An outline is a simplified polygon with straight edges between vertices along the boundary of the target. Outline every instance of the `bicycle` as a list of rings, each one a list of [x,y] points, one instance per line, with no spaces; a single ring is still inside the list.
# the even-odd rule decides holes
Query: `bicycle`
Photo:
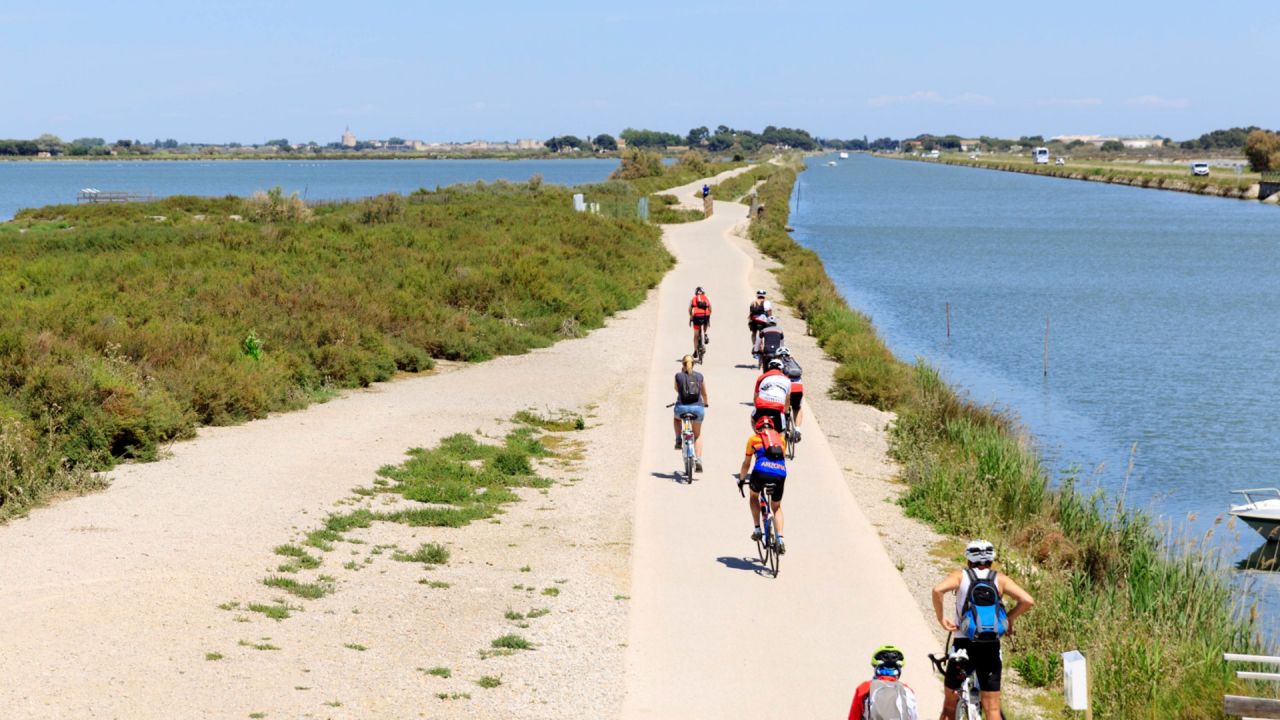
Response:
[[[780,555],[777,549],[777,539],[774,531],[772,510],[768,484],[765,484],[758,495],[760,507],[762,536],[756,541],[758,554],[762,565],[769,570],[774,578],[778,577],[779,569]],[[737,485],[741,496],[746,497],[743,488],[747,481],[739,478]]]
[[[693,413],[681,413],[681,452],[684,464],[684,478],[687,483],[692,483],[697,461],[695,441],[695,436],[692,424],[696,417]],[[674,407],[673,402],[666,407]]]
[[[695,335],[695,348],[693,356],[696,364],[702,365],[706,351],[706,345],[704,336],[706,331],[705,327],[699,327],[698,331]]]
[[[798,431],[795,426],[794,410],[789,406],[786,411],[784,436],[786,441],[786,451],[788,459],[794,459],[796,450],[795,449],[798,442]]]
[[[939,674],[946,676],[946,662],[953,661],[960,663],[964,670],[965,676],[957,693],[959,697],[956,708],[955,716],[956,720],[983,720],[985,716],[981,702],[981,689],[975,671],[968,664],[969,657],[966,649],[953,649],[951,643],[953,635],[949,634],[943,650],[952,649],[941,657],[931,654],[927,655]],[[999,720],[1003,720],[1003,712]]]

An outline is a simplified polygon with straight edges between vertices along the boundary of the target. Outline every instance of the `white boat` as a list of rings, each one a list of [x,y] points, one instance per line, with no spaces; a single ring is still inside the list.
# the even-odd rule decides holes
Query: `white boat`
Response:
[[[833,160],[827,163],[828,166],[837,166],[837,162]]]
[[[840,159],[845,160],[849,158],[849,156],[848,152],[840,152],[839,155]]]
[[[1241,494],[1246,502],[1231,507],[1229,514],[1241,520],[1258,532],[1269,542],[1280,540],[1280,488],[1256,488],[1232,491],[1233,494]]]

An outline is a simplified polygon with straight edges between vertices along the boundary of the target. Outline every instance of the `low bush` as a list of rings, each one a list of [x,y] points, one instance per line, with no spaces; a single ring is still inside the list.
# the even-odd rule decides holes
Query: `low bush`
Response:
[[[356,387],[431,368],[435,358],[470,361],[523,352],[598,328],[610,314],[639,304],[672,263],[656,227],[639,221],[573,212],[570,189],[495,182],[414,193],[413,203],[394,195],[309,209],[275,189],[254,199],[173,197],[152,203],[55,206],[21,211],[5,228],[0,249],[0,413],[0,518],[11,516],[52,493],[96,486],[89,471],[109,467],[113,459],[151,459],[165,443],[191,436],[198,425],[237,423],[330,397],[334,389]]]

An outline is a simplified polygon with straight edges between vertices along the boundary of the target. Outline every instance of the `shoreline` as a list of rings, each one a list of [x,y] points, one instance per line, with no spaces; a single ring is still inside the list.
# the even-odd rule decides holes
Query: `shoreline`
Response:
[[[851,308],[833,284],[817,254],[798,243],[785,231],[796,172],[788,167],[770,178],[760,194],[767,207],[784,209],[751,226],[751,239],[763,254],[782,264],[776,275],[787,299],[824,350],[839,364],[830,396],[895,412],[896,420],[890,429],[889,456],[900,470],[899,511],[949,538],[951,542],[915,549],[945,563],[957,562],[966,537],[985,537],[1001,548],[999,566],[1015,575],[1039,602],[1019,627],[1017,642],[1005,648],[1007,673],[1032,688],[1047,688],[1032,701],[1051,715],[1063,706],[1052,688],[1061,682],[1060,653],[1076,648],[1091,658],[1107,658],[1093,670],[1093,708],[1103,716],[1128,717],[1150,712],[1180,716],[1214,715],[1224,694],[1246,689],[1221,660],[1223,652],[1268,653],[1274,646],[1234,596],[1227,570],[1218,559],[1179,538],[1169,538],[1146,516],[1076,492],[1072,484],[1055,485],[1013,419],[959,397],[923,360],[911,366],[892,355],[867,316]],[[1153,653],[1162,659],[1157,663],[1142,661]],[[1192,637],[1183,631],[1189,625],[1198,629]]]
[[[1264,204],[1280,204],[1280,190],[1265,198],[1259,197],[1262,183],[1253,183],[1247,186],[1218,183],[1211,180],[1194,180],[1171,175],[1167,178],[1151,175],[1125,174],[1125,169],[1109,173],[1100,168],[1093,168],[1096,172],[1066,166],[1042,165],[1038,166],[1010,163],[973,161],[949,157],[931,158],[875,153],[873,157],[928,163],[932,163],[994,171],[1019,173],[1064,179],[1104,183],[1233,199],[1258,201]]]

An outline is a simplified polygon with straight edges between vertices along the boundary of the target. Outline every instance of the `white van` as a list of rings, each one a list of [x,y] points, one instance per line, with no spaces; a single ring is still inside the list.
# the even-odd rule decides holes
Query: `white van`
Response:
[[[1049,150],[1045,147],[1038,147],[1033,150],[1034,164],[1049,164]]]
[[[1192,175],[1199,176],[1206,176],[1210,175],[1210,165],[1206,162],[1193,162],[1190,167]]]

